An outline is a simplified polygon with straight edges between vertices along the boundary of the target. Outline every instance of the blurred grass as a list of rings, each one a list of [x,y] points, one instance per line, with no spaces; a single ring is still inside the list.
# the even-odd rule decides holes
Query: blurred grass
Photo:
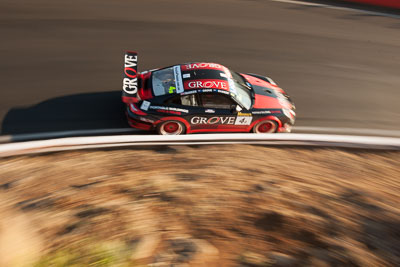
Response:
[[[39,261],[34,264],[33,267],[80,267],[84,266],[103,267],[113,266],[118,267],[130,267],[137,266],[130,258],[131,249],[124,245],[112,243],[101,243],[94,241],[90,242],[86,241],[84,242],[80,241],[75,245],[53,251],[48,253],[41,257]]]

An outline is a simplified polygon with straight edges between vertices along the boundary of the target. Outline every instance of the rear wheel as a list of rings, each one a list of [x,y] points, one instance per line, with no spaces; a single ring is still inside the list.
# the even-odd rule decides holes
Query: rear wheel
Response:
[[[166,121],[161,123],[157,126],[157,130],[158,134],[163,135],[179,135],[184,133],[185,131],[185,127],[181,122],[177,121]]]
[[[275,121],[270,120],[266,120],[258,123],[253,127],[253,132],[256,133],[274,133],[277,131],[278,125]]]

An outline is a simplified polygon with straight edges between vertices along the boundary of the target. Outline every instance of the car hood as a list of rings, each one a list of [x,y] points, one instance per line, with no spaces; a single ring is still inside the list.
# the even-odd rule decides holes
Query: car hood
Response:
[[[255,98],[253,108],[260,109],[280,109],[285,108],[292,109],[292,104],[284,97],[285,91],[279,87],[268,82],[250,75],[242,74],[243,77],[251,84],[254,94]]]

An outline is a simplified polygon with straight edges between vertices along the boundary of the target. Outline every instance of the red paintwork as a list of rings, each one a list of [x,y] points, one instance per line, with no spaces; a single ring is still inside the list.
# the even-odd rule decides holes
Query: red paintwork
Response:
[[[143,116],[143,115],[147,115],[147,114],[139,109],[137,105],[134,105],[132,102],[129,106],[130,111],[135,114]],[[132,106],[135,108],[134,110],[132,107]]]
[[[256,77],[249,75],[241,73],[242,76],[246,78],[246,80],[252,84],[260,86],[272,88],[276,88],[278,86],[274,86],[274,85]]]
[[[226,128],[222,129],[220,128],[218,129],[198,129],[187,131],[187,133],[192,133],[209,132],[216,132],[214,133],[223,132],[249,132],[249,131],[241,129],[230,128]]]
[[[122,96],[122,101],[127,104],[134,103],[136,103],[140,101],[141,100],[135,97]]]
[[[152,129],[152,125],[143,123],[143,122],[138,121],[133,119],[128,116],[127,115],[128,122],[131,127],[144,130],[148,131]]]
[[[142,88],[140,88],[139,91],[139,95],[142,100],[145,100],[153,98],[152,90],[147,88],[146,89]]]
[[[266,108],[275,109],[280,109],[283,107],[281,103],[277,100],[279,99],[273,97],[261,95],[256,94],[255,97],[255,101],[253,107],[253,108],[260,109]]]
[[[284,90],[278,86],[270,83],[261,79],[257,78],[253,76],[241,73],[242,76],[246,78],[246,80],[252,84],[269,88],[271,88],[280,92],[284,94],[285,94]]]

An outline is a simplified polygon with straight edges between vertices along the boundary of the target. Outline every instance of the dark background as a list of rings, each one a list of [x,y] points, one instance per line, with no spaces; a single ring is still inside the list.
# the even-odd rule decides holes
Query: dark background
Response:
[[[122,85],[123,54],[125,50],[139,51],[139,69],[143,70],[192,61],[207,61],[220,63],[240,72],[251,72],[270,76],[291,95],[297,106],[298,117],[297,126],[345,127],[400,130],[400,19],[373,15],[356,11],[340,10],[268,1],[234,0],[172,1],[154,0],[139,1],[125,0],[82,0],[58,1],[42,0],[29,1],[0,0],[0,107],[1,135],[37,132],[86,129],[121,128],[127,127],[120,102],[120,92]]]

